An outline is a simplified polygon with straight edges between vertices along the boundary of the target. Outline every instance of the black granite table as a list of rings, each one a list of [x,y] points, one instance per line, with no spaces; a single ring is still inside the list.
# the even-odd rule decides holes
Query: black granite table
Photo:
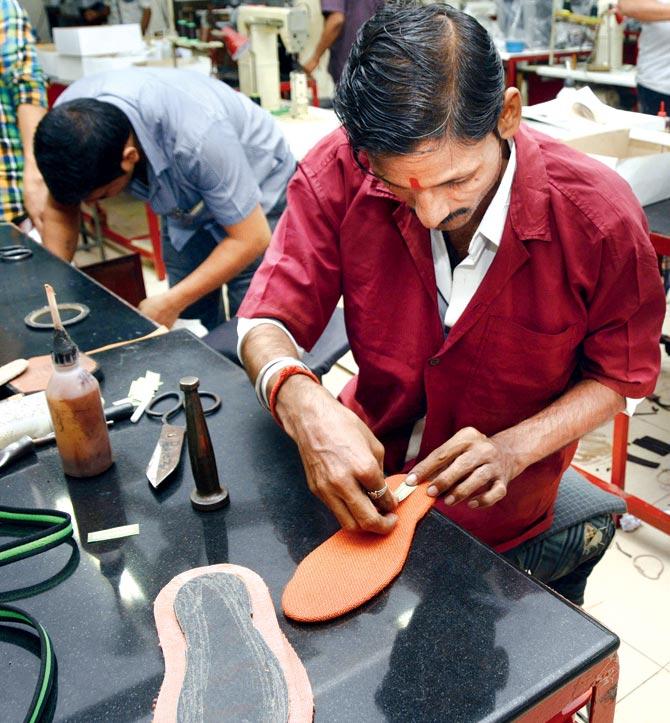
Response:
[[[50,352],[52,333],[48,330],[37,330],[27,327],[23,320],[29,312],[47,305],[43,284],[50,283],[55,290],[59,302],[81,302],[90,308],[90,315],[85,319],[67,328],[69,333],[83,351],[95,349],[115,342],[138,338],[156,330],[156,325],[120,298],[111,294],[96,282],[69,264],[65,263],[10,225],[0,224],[0,249],[12,245],[27,246],[33,253],[31,258],[15,262],[0,261],[0,365],[16,359],[42,355]]]
[[[188,501],[193,482],[185,449],[177,476],[162,493],[152,492],[144,471],[159,434],[159,422],[145,416],[137,425],[121,422],[110,429],[116,465],[102,477],[89,480],[64,479],[55,449],[43,449],[0,476],[0,504],[57,508],[74,512],[79,553],[64,545],[38,556],[0,568],[0,601],[12,601],[37,618],[51,634],[58,660],[58,685],[55,721],[147,721],[164,675],[151,606],[160,589],[176,574],[198,566],[228,562],[248,567],[262,576],[271,591],[282,629],[307,668],[315,699],[317,721],[504,721],[526,714],[525,720],[540,721],[531,708],[601,662],[611,660],[619,644],[614,634],[517,570],[435,511],[420,523],[405,570],[390,588],[356,612],[328,624],[306,625],[289,622],[281,616],[280,594],[299,561],[338,528],[334,518],[306,489],[300,460],[292,443],[259,406],[242,371],[183,330],[105,352],[97,357],[105,373],[103,392],[110,401],[124,395],[131,380],[148,369],[162,374],[164,391],[175,387],[181,375],[196,374],[202,388],[222,394],[223,408],[208,419],[221,479],[230,489],[231,507],[211,513],[196,513]],[[3,722],[22,720],[39,666],[26,637],[12,636],[0,626],[0,693]],[[86,543],[88,532],[138,522],[140,536],[98,544]]]

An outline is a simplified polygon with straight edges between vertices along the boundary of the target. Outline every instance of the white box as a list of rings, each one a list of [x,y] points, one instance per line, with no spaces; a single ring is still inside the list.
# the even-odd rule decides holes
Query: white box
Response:
[[[637,129],[617,129],[604,131],[562,139],[566,144],[595,158],[617,171],[629,184],[643,207],[670,197],[670,133]]]
[[[61,55],[78,56],[97,56],[101,55],[137,53],[143,49],[143,41],[139,24],[127,24],[123,25],[53,28],[53,36],[56,49]]]
[[[59,55],[57,59],[57,68],[54,79],[68,83],[73,82],[83,77],[103,72],[123,69],[140,64],[144,62],[143,56],[137,56],[125,55],[121,56],[79,57]]]
[[[53,45],[42,45],[38,44],[36,47],[37,57],[41,67],[48,78],[57,78],[58,69],[57,65],[59,56]]]

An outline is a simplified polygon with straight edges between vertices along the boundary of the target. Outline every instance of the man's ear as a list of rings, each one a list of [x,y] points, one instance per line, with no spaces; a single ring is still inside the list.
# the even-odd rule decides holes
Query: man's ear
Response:
[[[136,146],[128,143],[124,148],[122,156],[121,165],[122,170],[126,173],[132,171],[140,159],[140,153]]]
[[[512,138],[518,130],[521,122],[521,116],[522,108],[520,92],[517,88],[506,88],[504,95],[504,101],[502,110],[498,120],[497,129],[500,137],[506,140]]]

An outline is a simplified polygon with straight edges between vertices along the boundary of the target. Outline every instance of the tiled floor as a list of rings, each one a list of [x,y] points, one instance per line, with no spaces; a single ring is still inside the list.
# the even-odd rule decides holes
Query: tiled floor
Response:
[[[622,641],[619,653],[621,668],[615,722],[620,723],[670,723],[670,537],[644,524],[632,533],[617,531],[615,541],[590,578],[584,607],[586,611],[616,633]],[[658,468],[652,469],[629,462],[627,468],[627,490],[670,512],[670,455],[662,457],[638,447],[630,441],[630,454],[661,463]],[[583,440],[577,456],[580,465],[609,480],[611,425],[606,425]],[[654,405],[645,400],[631,422],[630,440],[649,435],[670,443],[670,410],[664,410]],[[122,198],[105,202],[111,219],[115,226],[124,225],[126,233],[144,226],[142,205]],[[336,394],[356,370],[355,363],[349,353],[324,377],[324,384]],[[663,402],[670,404],[670,357],[663,353],[663,372],[656,389]],[[148,295],[167,289],[167,283],[157,281],[153,268],[145,262],[144,272]],[[77,253],[77,263],[99,260],[98,250]],[[666,322],[666,332],[670,331],[670,313]],[[115,252],[108,246],[111,255]]]

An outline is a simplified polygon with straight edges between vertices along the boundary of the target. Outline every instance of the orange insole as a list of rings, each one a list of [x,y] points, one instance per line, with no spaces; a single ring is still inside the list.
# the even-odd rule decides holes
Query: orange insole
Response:
[[[416,526],[433,505],[434,499],[426,494],[427,486],[421,485],[397,507],[398,522],[390,534],[384,535],[355,531],[340,530],[309,554],[299,565],[284,591],[282,599],[283,611],[287,617],[300,622],[314,622],[330,620],[353,610],[372,598],[388,586],[401,571],[408,556]],[[393,491],[402,483],[406,475],[396,475],[385,480]]]

